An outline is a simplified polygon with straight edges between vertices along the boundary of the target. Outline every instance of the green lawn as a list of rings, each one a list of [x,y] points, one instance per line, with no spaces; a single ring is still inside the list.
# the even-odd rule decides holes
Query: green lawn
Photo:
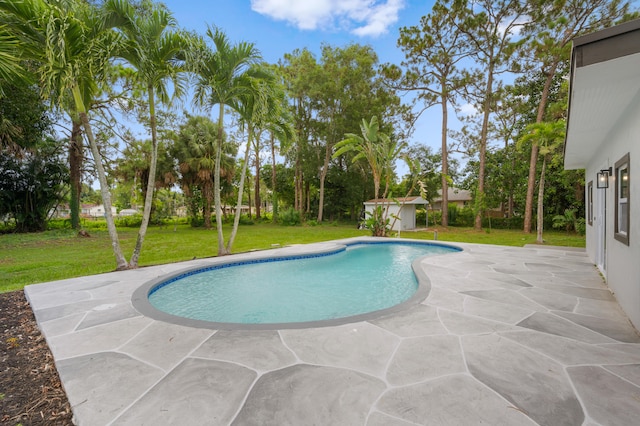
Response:
[[[0,235],[0,292],[22,289],[24,285],[112,271],[115,267],[115,262],[106,230],[89,230],[90,238],[77,237],[72,230],[56,230],[33,234],[14,234]],[[196,229],[186,225],[180,225],[175,229],[171,226],[149,228],[140,260],[141,266],[167,263],[215,256],[217,249],[216,230]],[[300,244],[358,236],[368,235],[368,231],[357,230],[354,225],[334,225],[288,227],[263,223],[240,227],[233,249],[234,253],[271,248],[276,245]],[[497,230],[479,232],[466,228],[438,229],[438,241],[468,242],[517,246],[535,243],[535,234],[524,234],[519,231]],[[585,245],[584,237],[555,232],[546,232],[545,237],[546,244],[580,247]],[[124,228],[118,230],[126,258],[130,257],[137,235],[137,229]],[[434,239],[434,230],[402,233],[402,238]],[[225,237],[229,236],[231,227],[225,227]]]

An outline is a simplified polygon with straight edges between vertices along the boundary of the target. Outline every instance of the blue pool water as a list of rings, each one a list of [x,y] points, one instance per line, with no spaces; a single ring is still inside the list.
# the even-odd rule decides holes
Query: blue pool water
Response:
[[[416,291],[418,284],[411,266],[412,261],[418,257],[453,252],[455,248],[437,245],[413,243],[350,244],[345,250],[330,255],[284,260],[270,259],[256,263],[234,265],[187,274],[157,286],[149,293],[149,302],[157,309],[176,316],[199,320],[229,323],[254,324],[302,322],[341,318],[389,308],[409,299]]]

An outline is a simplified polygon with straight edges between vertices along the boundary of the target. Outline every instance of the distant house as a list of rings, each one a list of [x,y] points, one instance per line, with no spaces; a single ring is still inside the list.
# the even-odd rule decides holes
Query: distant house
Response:
[[[570,80],[569,106],[564,156],[564,169],[585,169],[586,193],[586,247],[588,255],[602,273],[618,301],[636,327],[640,328],[640,225],[640,127],[640,20],[636,20],[577,38],[573,41]]]
[[[471,192],[469,190],[461,189],[453,187],[449,187],[447,191],[449,205],[454,204],[459,208],[463,208],[469,206],[471,206],[472,198]],[[434,198],[431,207],[434,210],[442,210],[442,192],[441,188],[438,192],[438,196]]]
[[[80,214],[84,217],[90,217],[90,212],[92,208],[96,207],[96,205],[94,204],[81,204]]]
[[[369,213],[367,217],[373,212],[376,205],[382,206],[387,214],[391,224],[393,224],[392,230],[399,231],[412,229],[416,229],[416,206],[425,206],[429,203],[421,197],[408,197],[406,198],[399,198],[395,200],[391,199],[374,199],[364,202],[365,212]],[[393,216],[399,217],[395,222]]]
[[[103,204],[95,206],[88,208],[88,210],[87,215],[92,218],[98,218],[105,217],[105,213],[106,213],[104,206]],[[111,207],[111,209],[113,216],[116,216],[117,212],[115,207]],[[83,208],[83,213],[84,211],[84,206]]]

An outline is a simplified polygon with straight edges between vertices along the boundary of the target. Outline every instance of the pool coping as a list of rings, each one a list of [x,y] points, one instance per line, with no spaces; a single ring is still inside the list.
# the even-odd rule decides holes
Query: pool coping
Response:
[[[429,297],[413,308],[373,320],[315,329],[231,331],[183,327],[143,316],[131,306],[131,294],[147,280],[193,265],[211,264],[212,259],[200,259],[25,286],[25,293],[50,348],[77,425],[153,424],[157,425],[198,424],[208,421],[218,424],[343,424],[369,426],[430,423],[533,425],[552,424],[632,424],[640,415],[636,397],[640,391],[640,335],[629,322],[585,252],[540,246],[523,248],[455,242],[465,251],[426,258],[417,265],[428,274],[431,286]],[[279,252],[300,253],[299,245]],[[247,260],[265,254],[244,253]],[[331,244],[313,243],[314,247],[326,247]]]
[[[238,330],[272,330],[318,328],[335,326],[381,318],[404,311],[422,303],[430,294],[431,280],[419,265],[423,258],[460,253],[465,249],[452,244],[415,239],[371,237],[355,237],[327,242],[324,247],[315,247],[307,245],[297,246],[303,250],[292,254],[289,249],[293,246],[256,252],[247,260],[246,253],[242,253],[242,259],[232,256],[211,258],[207,264],[186,268],[146,282],[133,292],[131,302],[134,308],[143,315],[159,321],[178,325],[204,329],[233,331]],[[163,283],[169,284],[180,277],[209,270],[246,264],[276,261],[282,261],[327,256],[343,252],[348,246],[360,244],[394,244],[392,243],[413,244],[444,247],[456,250],[448,253],[421,256],[413,260],[411,266],[419,286],[413,295],[406,300],[390,307],[365,313],[338,318],[312,321],[258,324],[228,323],[194,319],[170,314],[156,308],[150,303],[148,298],[151,293],[161,287]]]

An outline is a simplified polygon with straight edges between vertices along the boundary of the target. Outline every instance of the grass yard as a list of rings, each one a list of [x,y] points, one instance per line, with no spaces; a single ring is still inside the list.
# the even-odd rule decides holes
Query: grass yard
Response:
[[[107,230],[89,230],[90,238],[77,237],[75,232],[68,230],[55,230],[34,234],[12,234],[0,235],[0,292],[22,289],[25,285],[113,271],[115,264]],[[216,231],[193,228],[187,225],[178,225],[175,229],[173,225],[165,227],[150,227],[147,234],[140,259],[140,266],[168,263],[215,256],[217,252],[217,242]],[[301,226],[291,227],[262,223],[257,225],[240,226],[233,249],[234,253],[266,249],[276,245],[302,244],[344,238],[369,235],[368,231],[357,230],[354,224],[344,225]],[[535,235],[509,230],[476,231],[468,228],[451,228],[445,229],[431,228],[427,231],[403,232],[401,237],[434,240],[434,230],[438,230],[438,241],[465,242],[519,246],[535,243]],[[550,231],[545,233],[545,243],[551,245],[585,247],[585,237]],[[137,236],[137,228],[123,228],[118,230],[125,257],[130,258]],[[225,238],[229,236],[231,229],[229,225],[225,229]]]

